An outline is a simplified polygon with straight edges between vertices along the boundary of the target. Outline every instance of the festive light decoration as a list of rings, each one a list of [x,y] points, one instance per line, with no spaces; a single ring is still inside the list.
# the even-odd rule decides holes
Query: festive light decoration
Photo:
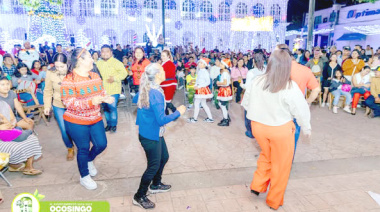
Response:
[[[259,44],[270,51],[276,44],[285,42],[286,18],[288,0],[209,0],[164,0],[165,10],[165,40],[167,45],[187,45],[192,44],[201,48],[212,49],[216,46],[221,50],[245,50],[257,48]],[[113,30],[112,40],[113,44],[119,43],[123,45],[133,45],[133,34],[137,35],[136,45],[143,43],[143,35],[147,32],[145,24],[158,26],[162,26],[162,5],[160,0],[67,0],[56,10],[56,4],[49,3],[57,0],[39,0],[40,6],[27,10],[34,11],[33,15],[19,14],[0,14],[0,19],[7,19],[11,16],[20,16],[10,19],[18,23],[10,23],[7,29],[11,32],[15,31],[17,27],[28,29],[30,37],[35,36],[31,41],[44,34],[57,35],[57,43],[69,44],[69,36],[66,36],[66,43],[60,41],[59,35],[71,34],[75,34],[75,39],[78,40],[78,30],[83,28],[86,35],[92,42],[94,46],[101,46],[103,40],[101,38],[105,31]],[[238,17],[242,18],[252,16],[259,17],[273,17],[273,31],[240,31],[231,31],[231,20]],[[42,27],[42,19],[46,19],[52,33],[47,33],[46,27]],[[39,8],[43,6],[44,2],[48,3],[47,10],[38,12]],[[51,25],[59,25],[56,29]],[[87,33],[90,29],[94,33]],[[146,22],[147,17],[151,22]]]
[[[107,36],[109,35],[103,35],[101,38],[101,39],[100,43],[101,41],[101,45],[110,45],[111,43],[111,41],[109,37]]]
[[[261,18],[256,18],[252,16],[251,17],[239,18],[232,18],[231,25],[231,30],[234,31],[273,31],[273,17],[270,16]]]
[[[84,29],[79,29],[76,36],[77,37],[76,41],[77,41],[76,45],[83,48],[85,47],[89,49],[91,49],[89,48],[91,47],[86,45],[91,41],[86,37],[86,35],[83,30]]]
[[[357,26],[343,27],[347,30],[357,33],[359,33],[367,35],[376,35],[380,34],[380,25],[365,25],[361,26]]]
[[[19,0],[20,3],[28,8],[32,9],[36,9],[40,7],[41,6],[41,2],[43,1],[39,0]],[[44,0],[47,1],[51,4],[54,5],[54,4],[58,6],[59,5],[61,5],[63,1],[61,0]]]
[[[155,47],[158,45],[158,39],[159,37],[162,33],[162,28],[163,30],[162,25],[158,31],[156,35],[155,26],[153,23],[153,28],[152,33],[148,25],[145,25],[147,30],[147,34],[149,38],[152,43],[152,46]]]
[[[35,40],[31,42],[32,45],[37,46],[40,44],[45,44],[43,43],[48,42],[48,45],[51,45],[53,43],[57,43],[56,37],[55,37],[51,35],[45,35],[47,34],[43,35]]]
[[[0,43],[2,46],[3,50],[4,50],[8,52],[12,52],[14,47],[14,45],[18,44],[23,45],[23,41],[21,40],[15,39],[11,39],[11,37],[8,31],[4,31],[0,37]]]
[[[66,29],[63,20],[63,15],[61,11],[60,7],[53,4],[51,4],[47,1],[41,1],[39,7],[35,10],[31,10],[28,14],[30,19],[29,36],[30,40],[36,40],[42,35],[50,35],[56,38],[56,42],[64,46],[68,45],[67,39],[66,41],[64,34]]]

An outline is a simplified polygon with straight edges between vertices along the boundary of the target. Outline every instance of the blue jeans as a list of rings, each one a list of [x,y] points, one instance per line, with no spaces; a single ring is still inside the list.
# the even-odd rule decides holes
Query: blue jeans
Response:
[[[72,140],[68,134],[65,128],[65,124],[64,122],[63,115],[67,109],[53,106],[53,110],[55,118],[59,126],[61,133],[62,138],[67,148],[73,148],[73,144]]]
[[[120,95],[121,94],[115,94],[111,96],[115,98],[115,100],[112,104],[104,103],[102,104],[105,116],[107,122],[107,126],[117,126],[118,119],[117,106]]]
[[[32,94],[26,93],[20,93],[19,95],[20,99],[26,102],[27,102],[26,106],[31,106],[36,105],[31,95]],[[40,105],[43,105],[44,104],[43,99],[43,94],[39,92],[38,93],[37,91],[36,96],[38,100]]]
[[[375,104],[375,99],[373,95],[370,95],[365,101],[365,105],[372,109],[374,114],[374,117],[376,117],[380,116],[380,104],[376,103]],[[379,96],[380,98],[380,95],[378,95]]]
[[[107,146],[107,140],[105,132],[104,125],[103,121],[100,121],[94,124],[90,125],[81,125],[68,122],[64,120],[66,129],[68,134],[73,140],[78,149],[77,158],[77,162],[79,170],[81,177],[85,177],[85,176],[89,175],[88,162],[95,160],[96,156],[103,152],[103,151]],[[90,150],[90,141],[93,145]]]
[[[335,106],[337,106],[339,102],[340,96],[342,95],[346,97],[345,104],[345,105],[349,105],[351,103],[352,99],[352,97],[350,93],[348,92],[343,91],[339,89],[336,90],[331,92],[334,97],[333,104]]]
[[[246,115],[247,117],[247,112],[245,109],[245,120],[246,134],[247,136],[253,138],[252,130],[251,125],[251,121],[248,119],[247,119]]]

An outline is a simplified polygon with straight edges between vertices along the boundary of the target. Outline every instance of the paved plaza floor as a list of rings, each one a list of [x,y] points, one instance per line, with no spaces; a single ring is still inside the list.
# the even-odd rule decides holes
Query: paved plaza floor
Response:
[[[233,102],[230,110],[232,122],[230,127],[218,127],[216,122],[212,124],[199,121],[195,124],[186,123],[186,118],[191,117],[194,110],[189,110],[185,115],[167,126],[165,138],[168,146],[170,158],[164,171],[163,182],[171,184],[173,188],[171,192],[148,196],[157,203],[155,211],[169,212],[188,211],[230,212],[235,211],[271,211],[265,204],[265,193],[258,197],[251,195],[249,188],[260,150],[256,140],[247,138],[244,134],[245,129],[242,108]],[[380,211],[380,206],[367,194],[369,190],[380,194],[380,119],[369,119],[364,116],[364,109],[358,109],[356,117],[340,110],[337,115],[326,109],[313,105],[311,109],[312,115],[312,138],[310,142],[302,138],[299,142],[283,206],[277,211]],[[138,129],[135,125],[135,112],[130,108],[120,108],[118,132],[114,134],[107,134],[109,147],[94,161],[99,173],[94,179],[98,182],[98,190],[89,191],[79,185],[79,173],[75,161],[66,162],[66,151],[54,118],[47,127],[41,123],[36,127],[43,150],[43,158],[34,165],[45,172],[41,175],[33,177],[25,176],[20,173],[4,173],[14,186],[10,188],[0,179],[0,188],[6,201],[0,206],[0,212],[9,212],[12,201],[16,194],[24,192],[32,193],[37,189],[46,196],[44,200],[108,200],[111,205],[112,212],[144,211],[132,204],[132,196],[137,189],[140,178],[146,167],[145,154],[138,140]],[[212,112],[217,123],[221,120],[221,112],[212,107]],[[199,120],[205,118],[205,113],[201,110]],[[180,105],[178,100],[174,105]]]

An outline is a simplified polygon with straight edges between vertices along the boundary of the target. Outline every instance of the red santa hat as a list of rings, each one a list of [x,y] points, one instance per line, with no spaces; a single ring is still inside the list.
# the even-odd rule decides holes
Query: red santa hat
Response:
[[[228,59],[224,59],[220,62],[228,68],[232,67],[231,66],[231,61]]]
[[[210,61],[210,59],[206,58],[201,58],[198,62],[198,63],[201,62],[205,64],[207,67]]]

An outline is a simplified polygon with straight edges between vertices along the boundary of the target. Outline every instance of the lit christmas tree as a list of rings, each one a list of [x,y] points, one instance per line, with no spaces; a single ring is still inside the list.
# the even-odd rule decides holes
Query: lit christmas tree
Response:
[[[44,0],[38,1],[38,4],[34,3],[37,1],[21,1],[24,5],[29,10],[28,14],[30,17],[30,24],[28,36],[31,41],[35,41],[36,40],[43,35],[50,35],[56,38],[57,43],[61,44],[64,46],[68,46],[68,43],[64,36],[66,28],[63,21],[63,15],[61,12],[61,7],[62,1]]]
[[[77,41],[77,46],[80,47],[85,47],[90,41],[86,36],[86,35],[83,30],[84,29],[79,29],[77,33],[76,39]]]

